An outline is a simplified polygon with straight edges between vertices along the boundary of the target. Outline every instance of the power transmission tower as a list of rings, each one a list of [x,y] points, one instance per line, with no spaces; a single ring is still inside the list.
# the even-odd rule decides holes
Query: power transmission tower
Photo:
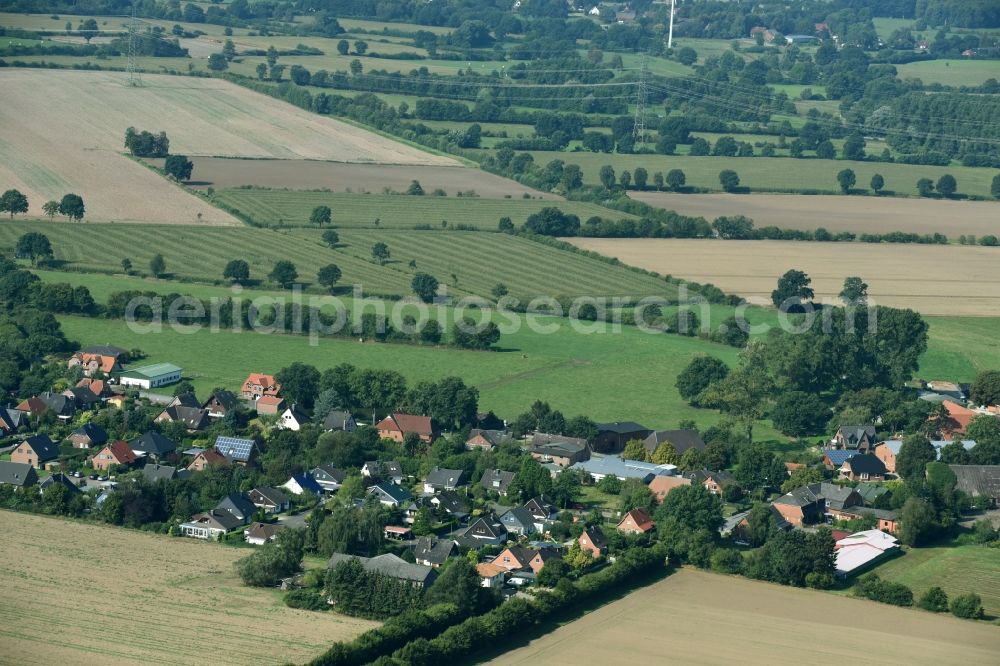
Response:
[[[668,40],[667,48],[670,49],[672,48],[672,42],[674,22],[675,4],[675,0],[671,0],[670,15],[669,25]]]
[[[138,24],[135,5],[133,2],[132,6],[131,19],[128,26],[128,39],[127,62],[126,70],[127,76],[127,85],[133,87],[141,86],[141,79],[137,67],[136,61],[137,57]]]
[[[637,90],[636,108],[635,112],[633,132],[633,142],[637,147],[645,144],[645,109],[647,93],[647,86],[646,82],[647,70],[646,56],[644,55],[642,61],[642,65]]]

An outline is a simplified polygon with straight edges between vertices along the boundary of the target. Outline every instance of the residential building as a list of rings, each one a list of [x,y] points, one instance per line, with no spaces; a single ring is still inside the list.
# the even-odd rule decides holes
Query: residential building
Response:
[[[595,452],[608,453],[614,453],[621,452],[629,441],[636,440],[644,440],[651,435],[653,431],[635,422],[628,421],[624,422],[597,423],[598,434],[594,439],[592,447]]]
[[[561,467],[568,467],[576,463],[584,461],[590,458],[590,447],[585,439],[536,432],[533,436],[530,452],[533,458],[543,463],[552,463]]]
[[[520,546],[513,546],[506,549],[498,555],[492,561],[493,564],[503,568],[508,571],[513,571],[530,568],[532,561],[539,552],[533,549]]]
[[[325,493],[333,493],[337,491],[347,477],[347,473],[345,470],[328,465],[322,465],[310,470],[310,475],[322,489]]]
[[[120,372],[122,368],[122,364],[128,360],[128,351],[108,345],[94,346],[85,348],[73,354],[66,365],[70,368],[80,367],[87,378],[98,374],[109,375]]]
[[[984,497],[989,498],[995,507],[1000,501],[1000,465],[948,465],[956,476],[956,488],[971,497]]]
[[[515,477],[515,473],[502,470],[497,469],[484,472],[481,482],[482,487],[488,491],[496,493],[502,497],[506,497],[508,493],[509,488]]]
[[[601,557],[607,553],[608,545],[607,540],[603,532],[599,526],[585,528],[577,540],[582,551],[589,552],[595,558]]]
[[[858,506],[852,508],[840,510],[838,518],[846,520],[868,516],[875,518],[876,522],[875,528],[884,532],[895,534],[899,526],[898,514],[894,511],[871,508],[869,507]]]
[[[204,402],[201,406],[207,413],[210,418],[216,419],[223,418],[239,410],[239,399],[233,392],[223,389],[216,389],[208,400]]]
[[[776,499],[772,504],[782,517],[795,527],[799,527],[824,521],[827,514],[838,518],[848,516],[843,511],[863,506],[863,501],[859,493],[851,488],[828,483],[815,483],[795,489]]]
[[[285,409],[279,416],[277,427],[294,431],[300,431],[304,425],[310,421],[310,417],[302,409],[298,404],[294,403]]]
[[[70,494],[77,495],[82,494],[80,488],[65,474],[57,472],[41,480],[39,484],[39,492],[43,493],[50,487],[57,484],[63,486]]]
[[[652,530],[655,526],[654,522],[647,511],[641,507],[627,512],[617,525],[617,531],[628,534],[637,534],[646,533]]]
[[[126,441],[117,440],[106,446],[93,457],[92,464],[93,468],[97,470],[108,471],[112,465],[116,465],[120,467],[127,467],[131,466],[137,462],[138,457]]]
[[[831,441],[833,448],[845,450],[850,450],[861,453],[870,453],[874,448],[876,444],[876,431],[875,426],[869,425],[841,425]]]
[[[636,460],[624,459],[617,455],[594,454],[588,459],[572,464],[571,469],[580,470],[588,474],[595,483],[599,482],[606,477],[613,476],[623,481],[629,479],[637,479],[645,483],[657,475],[672,475],[677,471],[677,466],[666,464],[660,465]]]
[[[414,547],[414,555],[416,563],[424,566],[428,566],[436,568],[444,564],[451,556],[455,549],[455,545],[454,541],[447,539],[438,539],[431,537],[419,537]]]
[[[465,470],[447,469],[435,467],[428,474],[424,482],[424,493],[433,493],[439,490],[454,490],[460,486],[465,485]]]
[[[948,414],[948,422],[944,424],[940,429],[941,438],[948,440],[953,440],[959,438],[964,435],[972,420],[979,414],[975,411],[950,400],[944,400],[943,404]]]
[[[180,529],[183,536],[209,540],[214,540],[245,523],[227,511],[215,509],[202,513],[196,514],[188,521],[180,525]]]
[[[280,487],[297,496],[310,493],[317,496],[323,496],[324,489],[311,475],[298,473],[294,475]]]
[[[887,440],[878,444],[874,450],[874,454],[884,465],[888,473],[896,474],[896,459],[902,446],[902,440]],[[930,442],[937,451],[937,457],[940,459],[942,449],[954,442],[947,440],[934,440]],[[976,444],[975,440],[959,440],[965,450],[970,451]]]
[[[41,410],[37,410],[38,402],[34,402],[30,403],[35,410],[32,415],[38,415],[47,410],[53,412],[58,419],[62,421],[67,421],[73,418],[77,409],[74,400],[58,393],[44,392],[34,399],[44,406]]]
[[[717,495],[721,495],[727,485],[736,484],[735,478],[731,473],[724,471],[714,471],[704,469],[686,473],[685,476],[691,478],[693,483],[699,484],[703,486],[711,493]]]
[[[196,454],[191,463],[187,466],[187,470],[194,472],[195,471],[201,472],[215,465],[228,465],[228,459],[221,453],[214,448],[204,450]]]
[[[692,478],[687,476],[679,475],[656,475],[651,478],[648,483],[649,488],[657,502],[661,503],[668,493],[674,489],[679,487],[692,485]]]
[[[155,423],[174,422],[179,422],[184,424],[186,429],[190,432],[195,432],[206,428],[210,422],[208,411],[199,407],[179,406],[169,406],[154,419]]]
[[[154,431],[148,431],[138,438],[128,443],[135,453],[147,456],[153,459],[159,460],[175,452],[177,448],[177,444],[171,440]]]
[[[856,450],[838,449],[823,449],[823,464],[829,469],[840,469],[844,462],[851,457],[856,454]]]
[[[886,473],[886,468],[882,461],[874,455],[870,454],[859,454],[853,456],[843,463],[840,469],[840,477],[855,481],[884,480]]]
[[[357,424],[353,416],[349,411],[339,410],[330,410],[324,419],[323,424],[323,430],[328,432],[335,431],[354,432],[357,428]]]
[[[680,429],[678,430],[671,430],[655,431],[649,434],[643,441],[644,447],[651,456],[662,443],[669,442],[680,457],[687,451],[692,448],[703,452],[707,446],[696,429]]]
[[[465,443],[465,447],[470,450],[478,449],[488,451],[505,444],[514,442],[512,435],[505,431],[497,430],[473,429]]]
[[[7,437],[15,434],[27,426],[25,414],[15,409],[0,406],[0,437]]]
[[[178,470],[176,467],[151,463],[147,463],[142,470],[143,476],[147,481],[170,480],[177,478],[188,478],[191,474],[186,470]]]
[[[169,363],[158,363],[129,369],[119,375],[119,383],[124,386],[136,386],[147,390],[164,386],[179,382],[182,376],[182,368]]]
[[[409,563],[393,554],[384,554],[373,558],[359,557],[338,553],[330,557],[327,567],[332,568],[343,562],[353,559],[359,560],[365,570],[371,573],[378,573],[398,580],[407,582],[416,587],[427,588],[436,580],[437,573],[432,567]]]
[[[89,378],[82,378],[76,385],[77,388],[88,388],[92,394],[102,399],[109,397],[110,393],[110,386],[106,380]]]
[[[539,496],[530,499],[525,503],[524,508],[531,514],[535,521],[540,523],[555,519],[557,512],[556,507],[546,500],[545,496]]]
[[[469,512],[470,508],[467,502],[454,490],[442,490],[429,499],[430,504],[434,506],[439,513],[449,516],[461,522],[466,520],[469,516]]]
[[[487,563],[481,563],[477,564],[476,569],[481,581],[481,586],[490,589],[497,589],[502,587],[506,578],[507,570],[500,566],[491,562]]]
[[[507,541],[507,531],[495,516],[489,515],[479,518],[468,527],[458,538],[459,544],[474,548],[481,548],[485,546],[497,546]]]
[[[383,538],[387,540],[404,541],[412,540],[412,528],[401,526],[388,525],[383,528]]]
[[[421,441],[428,443],[432,442],[435,435],[430,417],[413,415],[397,412],[387,416],[375,426],[381,439],[390,439],[399,443],[403,442],[406,435],[412,433],[418,435]]]
[[[280,384],[276,381],[274,376],[261,373],[250,373],[242,386],[242,399],[250,401],[257,401],[263,397],[277,397],[280,393]]]
[[[899,552],[898,540],[894,537],[879,530],[872,529],[852,534],[837,541],[835,545],[835,563],[836,575],[842,577],[853,575]]]
[[[249,524],[257,510],[257,508],[247,495],[240,493],[232,493],[221,500],[214,508],[215,510],[228,512],[244,524]]]
[[[412,500],[410,493],[399,485],[388,481],[384,481],[368,488],[368,493],[376,496],[381,504],[392,507],[401,505]]]
[[[38,475],[33,466],[26,463],[0,461],[0,485],[9,485],[22,488],[34,485],[38,482]]]
[[[255,409],[258,416],[269,416],[282,414],[286,406],[285,400],[278,396],[265,395],[255,401]]]
[[[10,462],[28,464],[36,469],[44,468],[45,464],[56,460],[59,454],[58,445],[45,434],[32,436],[18,444],[10,453]]]
[[[72,403],[75,409],[87,411],[99,408],[103,400],[87,387],[73,387],[64,391],[61,395]]]
[[[230,463],[242,465],[244,466],[251,462],[258,452],[256,442],[251,439],[221,436],[216,439],[214,447],[216,451],[224,456]]]
[[[284,512],[289,510],[290,506],[290,500],[282,491],[272,487],[266,486],[253,488],[249,494],[249,499],[255,507],[261,509],[267,514],[275,514]]]
[[[278,523],[271,523],[253,522],[244,532],[244,540],[253,545],[263,545],[266,543],[274,541],[277,535],[285,526]]]
[[[401,465],[396,461],[367,461],[362,465],[361,472],[363,477],[375,480],[386,480],[399,485],[403,482],[403,475]]]
[[[522,507],[514,507],[501,515],[500,518],[501,523],[509,534],[522,535],[527,535],[537,532],[542,532],[544,528],[540,529],[536,527],[536,522],[534,518],[528,510]]]
[[[75,448],[86,449],[92,447],[105,445],[108,440],[107,432],[101,427],[95,424],[88,422],[75,431],[69,436],[69,440]]]
[[[728,518],[720,530],[723,535],[731,535],[736,542],[741,544],[745,544],[749,543],[748,539],[749,525],[749,511],[743,511]],[[784,518],[782,514],[774,505],[770,505],[770,509],[772,521],[775,528],[784,531],[792,529],[792,524]]]

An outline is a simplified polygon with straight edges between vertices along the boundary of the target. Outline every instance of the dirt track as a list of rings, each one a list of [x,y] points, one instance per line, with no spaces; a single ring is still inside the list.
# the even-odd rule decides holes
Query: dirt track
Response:
[[[747,664],[776,665],[828,664],[838,666],[857,660],[874,664],[994,664],[1000,647],[1000,627],[838,596],[831,594],[684,569],[657,583],[599,609],[489,663],[497,665],[542,664],[549,666],[577,666],[585,662],[610,666],[637,666],[647,664]]]
[[[942,233],[952,238],[965,234],[981,236],[989,234],[1000,235],[1000,202],[976,201],[953,201],[929,199],[859,196],[758,194],[742,195],[720,194],[675,194],[663,192],[630,192],[631,198],[686,215],[705,217],[709,222],[720,216],[744,215],[753,219],[756,227],[772,226],[812,231],[821,226],[832,232],[849,231],[857,234],[901,231],[915,233]]]

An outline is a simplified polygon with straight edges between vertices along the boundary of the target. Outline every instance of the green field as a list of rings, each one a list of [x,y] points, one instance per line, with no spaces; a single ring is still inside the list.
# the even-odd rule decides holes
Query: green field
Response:
[[[896,65],[899,79],[918,78],[926,84],[938,83],[949,86],[980,86],[988,79],[1000,80],[1000,64],[995,60],[969,60],[944,59]]]
[[[958,545],[949,544],[922,548],[909,548],[903,555],[878,566],[872,570],[884,579],[902,583],[911,588],[916,600],[931,586],[939,586],[951,597],[971,592],[981,595],[986,614],[995,618],[1000,616],[1000,551],[980,545]]]
[[[445,220],[451,226],[461,224],[495,232],[499,219],[506,216],[519,226],[533,213],[552,206],[576,215],[583,221],[592,216],[620,218],[631,216],[589,203],[552,200],[498,199],[454,197],[418,196],[245,189],[229,189],[215,193],[216,200],[249,216],[259,225],[276,226],[279,220],[286,226],[307,226],[313,208],[327,204],[332,210],[333,225],[339,228],[373,228],[377,218],[379,228],[411,229],[418,224],[428,224],[438,229]]]
[[[518,237],[500,233],[341,229],[341,245],[334,251],[321,243],[318,229],[274,230],[250,228],[229,228],[13,222],[0,225],[0,248],[12,248],[18,236],[30,230],[44,232],[53,243],[55,257],[73,270],[119,272],[121,260],[128,256],[136,270],[145,273],[153,254],[163,254],[168,272],[177,277],[210,282],[220,280],[227,261],[240,257],[250,264],[252,278],[263,279],[277,260],[292,259],[303,281],[311,281],[320,267],[333,262],[343,270],[342,286],[360,284],[369,295],[410,294],[410,282],[416,271],[433,273],[453,296],[473,293],[487,297],[497,282],[505,282],[513,296],[676,296],[676,288],[656,277]],[[390,262],[381,267],[371,260],[370,249],[375,242],[386,242],[392,255]],[[94,239],[100,239],[100,251],[94,251]]]
[[[583,169],[585,182],[597,184],[600,166],[611,165],[619,175],[622,170],[633,170],[637,167],[645,167],[651,176],[656,170],[664,173],[677,167],[685,172],[688,185],[720,192],[718,173],[726,168],[738,172],[742,187],[790,191],[813,190],[839,192],[836,174],[845,167],[854,170],[859,187],[865,187],[875,173],[883,174],[886,189],[902,195],[916,195],[916,181],[925,177],[935,180],[945,173],[952,174],[957,180],[959,193],[986,197],[990,196],[990,185],[996,170],[957,166],[946,167],[817,159],[698,157],[659,155],[626,155],[583,152],[571,153],[548,151],[533,151],[535,164],[543,165],[554,159],[564,160],[568,164],[577,164]]]

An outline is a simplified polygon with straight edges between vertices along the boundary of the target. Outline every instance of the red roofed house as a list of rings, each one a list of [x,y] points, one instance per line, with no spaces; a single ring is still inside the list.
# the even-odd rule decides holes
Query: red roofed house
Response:
[[[50,408],[38,396],[26,399],[17,405],[16,410],[32,416],[38,416]]]
[[[403,413],[394,413],[389,415],[376,425],[380,438],[393,440],[400,443],[404,441],[405,435],[412,432],[417,434],[421,440],[428,443],[432,441],[434,435],[430,417],[411,415]]]
[[[79,381],[76,385],[77,388],[89,388],[95,396],[103,398],[109,394],[109,387],[104,380],[85,378]]]
[[[587,528],[582,532],[578,540],[581,550],[588,552],[596,559],[607,553],[607,541],[603,533],[600,528],[595,526]]]
[[[628,512],[617,525],[618,532],[629,534],[636,534],[647,533],[656,526],[646,509],[638,508]]]
[[[265,395],[256,400],[255,404],[256,410],[258,415],[276,415],[281,413],[285,408],[285,402],[282,398],[275,396]]]
[[[72,368],[77,366],[81,367],[85,376],[89,377],[98,372],[110,375],[112,373],[122,371],[122,367],[119,362],[118,357],[115,356],[83,352],[81,351],[74,354],[68,361],[68,367]]]
[[[265,396],[277,397],[280,392],[280,386],[272,375],[257,373],[251,373],[244,382],[242,386],[242,397],[246,400],[252,400],[256,401]]]
[[[648,487],[653,494],[657,502],[662,503],[667,494],[674,489],[683,486],[690,486],[692,483],[692,478],[683,476],[675,476],[657,475],[649,482]]]
[[[949,400],[944,400],[943,404],[951,420],[955,422],[954,424],[941,426],[941,439],[951,440],[958,436],[963,435],[972,420],[978,413],[974,411]]]
[[[203,451],[197,454],[192,462],[188,465],[187,470],[192,471],[203,471],[209,467],[215,465],[227,465],[228,461],[225,456],[215,449],[211,448]]]
[[[93,457],[92,464],[94,469],[106,471],[110,469],[111,465],[127,466],[135,463],[138,459],[138,457],[126,441],[116,440],[108,445]]]

